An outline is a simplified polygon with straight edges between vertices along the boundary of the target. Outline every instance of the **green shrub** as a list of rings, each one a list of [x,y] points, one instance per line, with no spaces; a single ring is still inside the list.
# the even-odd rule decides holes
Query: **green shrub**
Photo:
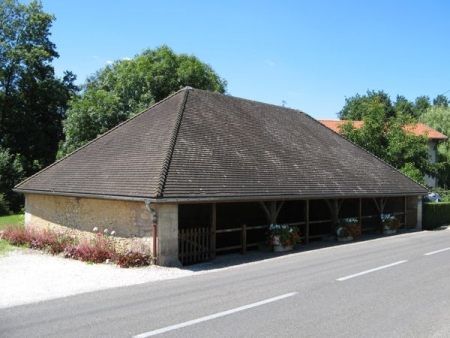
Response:
[[[431,230],[446,224],[450,224],[450,202],[440,202],[436,203],[423,203],[423,228],[427,230]]]
[[[139,252],[131,251],[129,251],[129,252],[117,255],[115,260],[118,265],[122,268],[137,267],[141,267],[150,265],[151,261],[151,255]]]

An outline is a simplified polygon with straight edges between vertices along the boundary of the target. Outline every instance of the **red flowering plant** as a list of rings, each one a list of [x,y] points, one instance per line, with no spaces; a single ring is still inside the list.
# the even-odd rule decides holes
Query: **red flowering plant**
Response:
[[[300,242],[300,237],[298,228],[294,226],[275,224],[270,224],[268,232],[270,246],[279,245],[286,247],[292,246]]]
[[[388,230],[397,230],[401,226],[400,222],[394,215],[388,214],[381,214],[381,220],[383,225],[383,229]]]
[[[338,237],[343,238],[353,237],[353,238],[357,237],[361,235],[361,229],[357,218],[344,218],[346,219],[342,219],[338,225],[337,229],[337,233]]]

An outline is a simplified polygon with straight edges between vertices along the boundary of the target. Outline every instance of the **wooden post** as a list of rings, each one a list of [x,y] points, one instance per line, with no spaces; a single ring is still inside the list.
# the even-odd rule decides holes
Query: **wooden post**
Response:
[[[210,234],[210,254],[211,260],[215,259],[216,255],[216,226],[217,226],[216,222],[217,216],[217,212],[216,203],[212,203],[211,229]]]
[[[407,211],[407,198],[408,197],[404,196],[404,210],[403,221],[405,229],[406,230],[408,230],[407,225],[407,221],[406,217]]]
[[[262,207],[268,220],[269,224],[276,224],[277,222],[277,217],[281,209],[284,204],[284,201],[281,201],[277,208],[277,202],[275,201],[271,201],[267,203],[269,203],[269,207],[267,207],[265,202],[261,201],[260,200],[260,204]]]
[[[359,226],[362,234],[362,198],[359,198],[359,216],[358,214]]]
[[[247,239],[247,235],[246,224],[243,224],[242,227],[242,232],[241,236],[242,240],[241,239],[242,249],[242,254],[245,254],[246,252]]]
[[[306,200],[306,206],[305,219],[306,217],[305,224],[306,222],[305,231],[305,243],[308,244],[309,242],[309,231],[310,233],[309,224],[309,200]]]
[[[332,227],[331,232],[335,232],[334,231],[339,221],[339,215],[340,209],[342,205],[343,201],[343,199],[339,201],[338,199],[333,199],[335,200],[325,200],[325,201],[327,204],[331,214],[332,220]]]

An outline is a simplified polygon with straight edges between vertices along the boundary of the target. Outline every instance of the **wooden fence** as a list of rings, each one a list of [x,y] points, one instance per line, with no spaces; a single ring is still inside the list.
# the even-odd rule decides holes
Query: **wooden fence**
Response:
[[[214,258],[214,254],[215,248],[212,244],[212,233],[211,228],[207,227],[203,228],[179,229],[179,259],[182,264],[185,265],[193,264],[208,261]]]
[[[212,260],[216,257],[216,252],[220,252],[234,250],[240,250],[242,254],[245,254],[248,248],[257,246],[264,243],[264,241],[256,242],[248,242],[248,232],[254,230],[263,229],[267,229],[269,225],[249,226],[244,224],[238,227],[218,230],[214,232],[210,227],[183,229],[179,229],[179,256],[180,262],[184,265],[194,264]],[[329,230],[323,233],[316,233],[311,236],[309,226],[317,224],[330,223],[332,219],[314,221],[289,223],[285,225],[298,226],[301,230],[300,237],[303,243],[307,244],[310,239],[321,238],[330,234]],[[240,232],[240,241],[230,246],[217,248],[216,245],[216,234],[232,233],[233,232]],[[368,232],[376,230],[376,226],[372,225],[368,227],[362,227],[362,232]],[[378,219],[379,215],[362,216],[360,222],[369,219]],[[393,214],[402,218],[405,213],[401,212]],[[406,228],[404,221],[401,226]]]

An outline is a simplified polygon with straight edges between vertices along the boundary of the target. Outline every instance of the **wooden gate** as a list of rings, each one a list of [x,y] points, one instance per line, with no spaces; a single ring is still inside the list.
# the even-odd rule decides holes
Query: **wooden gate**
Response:
[[[179,258],[180,262],[184,265],[194,264],[211,260],[213,256],[215,249],[212,244],[212,238],[211,240],[212,232],[210,227],[201,228],[180,229],[178,239],[179,237]]]

